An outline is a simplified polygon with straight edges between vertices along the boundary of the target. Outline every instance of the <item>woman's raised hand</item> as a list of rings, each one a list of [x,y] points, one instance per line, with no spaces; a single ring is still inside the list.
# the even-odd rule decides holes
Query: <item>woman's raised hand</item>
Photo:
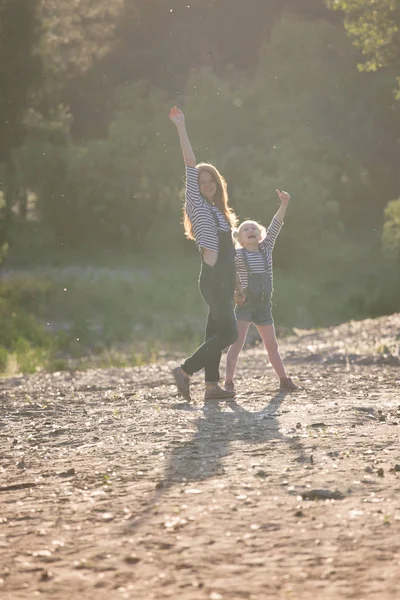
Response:
[[[178,134],[180,140],[182,151],[185,164],[189,167],[196,167],[196,159],[186,131],[185,118],[183,112],[175,106],[170,111],[169,116],[171,121],[176,125]]]
[[[183,112],[175,106],[175,107],[171,108],[169,115],[170,120],[176,125],[182,124],[185,122],[185,118]]]

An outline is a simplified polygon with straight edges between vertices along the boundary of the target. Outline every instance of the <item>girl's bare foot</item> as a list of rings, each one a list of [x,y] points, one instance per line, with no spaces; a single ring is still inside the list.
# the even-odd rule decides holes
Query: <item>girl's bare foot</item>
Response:
[[[224,385],[224,389],[230,392],[235,392],[235,385],[233,381],[225,381]]]
[[[280,381],[280,391],[287,391],[287,392],[291,391],[295,391],[301,389],[291,380],[292,379],[287,377],[285,378],[281,378]]]

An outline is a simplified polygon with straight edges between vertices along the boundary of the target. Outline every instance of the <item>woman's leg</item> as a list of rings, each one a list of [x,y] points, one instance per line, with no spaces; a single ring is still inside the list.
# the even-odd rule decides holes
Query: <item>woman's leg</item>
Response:
[[[204,373],[205,383],[211,385],[217,384],[219,380],[219,367],[222,355],[222,351],[218,351],[220,352],[216,352],[210,356],[210,361],[207,361],[204,367]],[[214,337],[218,332],[218,322],[215,321],[213,315],[209,309],[208,317],[206,325],[204,342]]]
[[[269,360],[276,373],[280,379],[286,379],[287,375],[284,367],[282,359],[280,355],[277,341],[275,331],[274,325],[273,324],[269,325],[257,325],[258,331],[262,339],[267,352]]]
[[[233,306],[233,298],[229,287],[223,280],[224,275],[222,274],[220,279],[215,277],[210,280],[200,281],[202,294],[209,307],[209,313],[206,330],[206,340],[191,357],[182,364],[182,368],[186,374],[190,375],[204,368],[206,382],[215,383],[219,381],[219,368],[222,351],[236,341],[238,334],[237,326]]]
[[[237,320],[238,334],[238,338],[235,343],[231,345],[228,351],[226,361],[226,368],[225,383],[229,383],[233,382],[236,367],[239,355],[244,343],[250,324],[250,322],[239,320]]]
[[[220,381],[219,368],[222,351],[236,340],[238,335],[236,321],[232,308],[231,313],[222,317],[213,317],[215,322],[216,330],[215,334],[204,342],[192,356],[185,361],[182,365],[184,372],[190,375],[204,368],[205,370],[205,378],[206,382],[214,383]]]

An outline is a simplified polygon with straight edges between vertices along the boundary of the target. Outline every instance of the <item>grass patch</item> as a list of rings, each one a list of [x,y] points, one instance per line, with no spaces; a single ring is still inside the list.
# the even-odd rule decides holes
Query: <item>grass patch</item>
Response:
[[[16,371],[33,372],[39,368],[54,370],[69,368],[142,365],[167,355],[190,350],[200,342],[206,310],[197,289],[198,256],[181,259],[179,266],[172,270],[161,264],[145,268],[141,265],[128,267],[69,267],[62,269],[40,268],[7,276],[0,284],[0,371],[4,373]]]
[[[171,356],[184,355],[192,352],[202,340],[207,310],[198,290],[199,257],[195,253],[145,264],[141,258],[135,263],[101,267],[92,266],[40,267],[25,271],[16,271],[4,277],[0,283],[0,373],[12,373],[19,371],[31,373],[40,369],[55,370],[118,366],[139,366]],[[354,319],[388,314],[396,310],[400,288],[399,275],[367,262],[355,277],[351,272],[327,269],[326,273],[288,274],[276,269],[274,281],[276,291],[273,298],[275,322],[279,331],[290,331],[292,327],[307,328],[321,327]]]

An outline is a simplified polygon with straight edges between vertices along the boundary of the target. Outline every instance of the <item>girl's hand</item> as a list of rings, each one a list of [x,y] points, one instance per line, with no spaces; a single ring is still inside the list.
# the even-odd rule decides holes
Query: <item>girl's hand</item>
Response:
[[[183,112],[175,106],[175,107],[171,108],[169,115],[170,120],[176,125],[184,124],[185,120],[185,118]]]
[[[246,295],[244,291],[242,290],[236,290],[234,294],[234,298],[236,305],[241,306],[245,303],[246,299]]]
[[[280,200],[283,205],[287,206],[290,200],[291,199],[289,194],[287,192],[283,191],[281,191],[277,189],[276,192]]]

